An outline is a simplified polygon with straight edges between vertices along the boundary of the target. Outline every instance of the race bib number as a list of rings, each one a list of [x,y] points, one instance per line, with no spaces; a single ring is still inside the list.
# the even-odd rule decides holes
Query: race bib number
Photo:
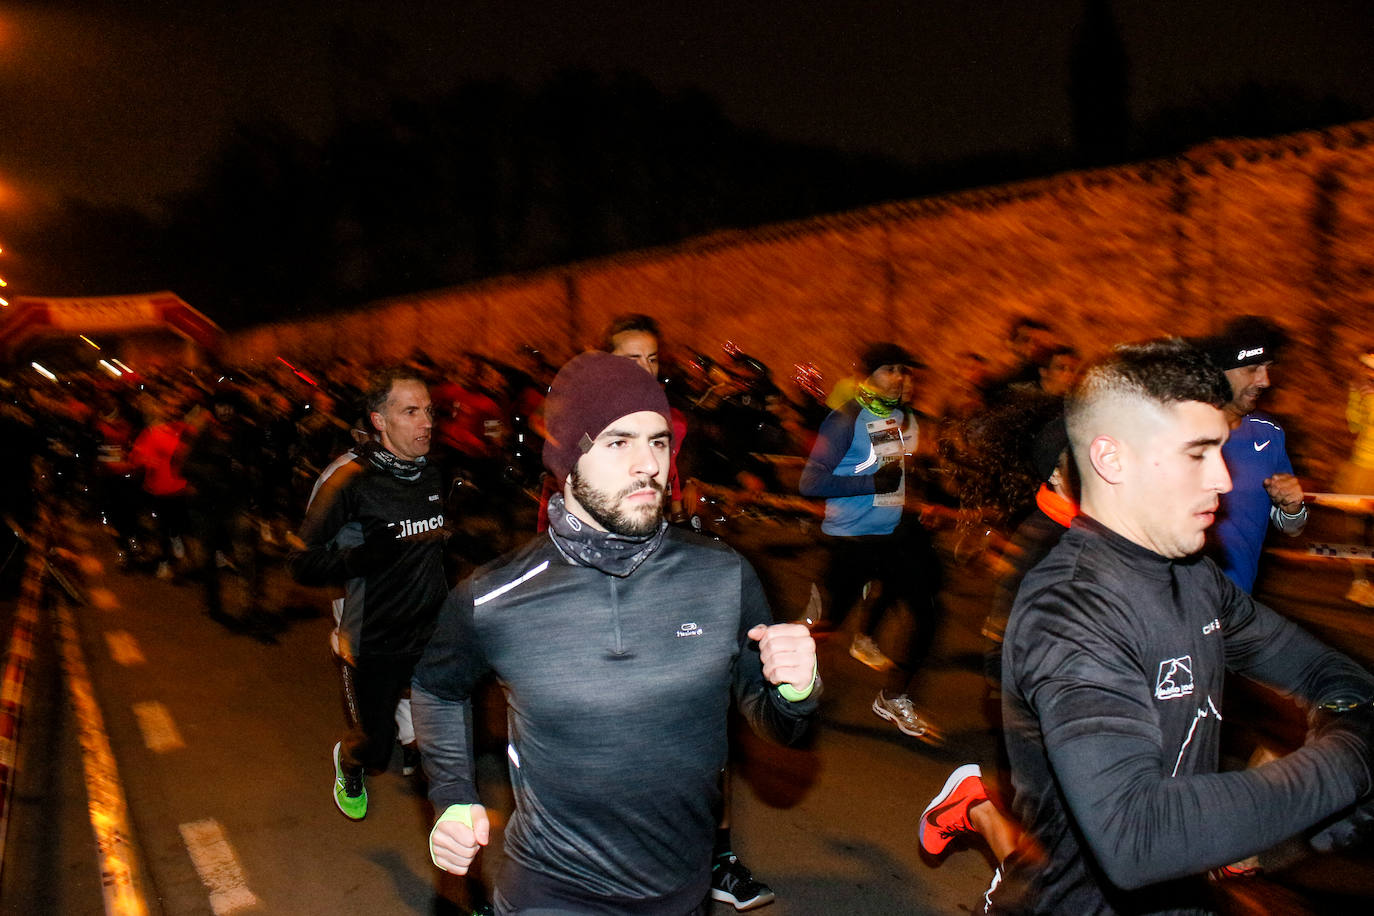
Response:
[[[902,427],[896,415],[867,422],[866,428],[874,454],[877,458],[880,465],[892,462],[901,462],[904,454]],[[873,506],[880,507],[903,506],[905,501],[905,475],[896,490],[890,493],[875,494]]]

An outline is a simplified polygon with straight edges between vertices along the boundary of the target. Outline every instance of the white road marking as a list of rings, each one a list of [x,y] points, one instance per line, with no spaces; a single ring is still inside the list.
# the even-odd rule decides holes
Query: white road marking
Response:
[[[107,913],[119,916],[142,916],[148,912],[135,848],[136,842],[127,814],[128,808],[100,711],[94,697],[72,614],[69,609],[59,603],[57,610],[59,639],[64,668],[81,744],[90,819],[95,835],[102,887]]]
[[[134,636],[126,631],[107,631],[104,635],[111,657],[117,664],[127,667],[145,663],[146,660]]]
[[[3,686],[0,690],[0,865],[2,865],[12,800],[17,753],[25,684],[29,665],[33,658],[33,635],[37,627],[42,573],[41,557],[44,552],[40,549],[29,552],[21,585],[21,597],[14,616],[9,645],[3,660]]]
[[[183,748],[185,745],[168,710],[161,702],[150,701],[133,704],[132,708],[136,717],[146,745],[152,751],[160,753]]]
[[[256,905],[260,902],[247,886],[243,871],[221,825],[212,818],[180,825],[179,829],[197,873],[210,892],[210,904],[214,913],[218,916]]]

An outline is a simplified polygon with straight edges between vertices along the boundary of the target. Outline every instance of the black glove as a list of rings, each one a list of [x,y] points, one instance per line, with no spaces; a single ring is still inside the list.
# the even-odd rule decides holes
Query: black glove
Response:
[[[1308,843],[1314,850],[1324,853],[1336,851],[1360,844],[1374,837],[1374,800],[1368,800],[1352,809],[1347,809],[1343,816],[1325,826],[1309,838]]]
[[[893,460],[882,464],[873,476],[874,480],[875,494],[885,494],[895,492],[901,483],[902,475],[902,464],[900,460]]]

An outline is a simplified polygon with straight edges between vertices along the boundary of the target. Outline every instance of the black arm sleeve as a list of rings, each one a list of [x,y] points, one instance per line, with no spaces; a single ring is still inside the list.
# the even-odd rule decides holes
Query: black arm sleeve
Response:
[[[1017,642],[1025,648],[1015,676],[1019,684],[1032,685],[1025,699],[1038,719],[1048,759],[1069,809],[1096,861],[1115,885],[1129,889],[1200,872],[1232,862],[1282,841],[1357,800],[1368,774],[1353,746],[1338,740],[1310,745],[1273,763],[1239,772],[1170,775],[1177,762],[1165,759],[1161,731],[1150,702],[1154,673],[1145,671],[1123,634],[1131,627],[1116,598],[1092,586],[1067,585],[1048,588],[1027,605]],[[1195,727],[1213,728],[1206,720],[1220,711],[1200,705]],[[1305,669],[1308,661],[1294,659],[1296,668]]]
[[[353,511],[349,484],[357,478],[358,470],[352,465],[345,465],[327,479],[310,504],[298,535],[305,546],[291,552],[288,558],[288,568],[293,578],[305,586],[339,585],[355,574],[349,564],[355,547],[341,547],[334,537],[350,521]]]
[[[1292,622],[1254,600],[1217,569],[1216,573],[1225,603],[1222,619],[1226,640],[1227,668],[1262,683],[1295,700],[1308,709],[1334,699],[1351,699],[1362,702],[1374,701],[1374,676],[1343,654],[1322,643]]]
[[[818,707],[821,685],[818,678],[811,693],[804,699],[795,702],[784,699],[777,686],[767,681],[763,673],[758,643],[748,638],[746,634],[754,626],[761,623],[767,625],[774,623],[760,581],[750,564],[741,558],[739,651],[734,670],[733,690],[737,706],[756,733],[783,744],[794,744],[806,733],[812,716]]]

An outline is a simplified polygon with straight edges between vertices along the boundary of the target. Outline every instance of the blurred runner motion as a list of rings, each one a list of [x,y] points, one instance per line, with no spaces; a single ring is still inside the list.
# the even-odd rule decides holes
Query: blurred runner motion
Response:
[[[1343,463],[1333,486],[1338,492],[1374,497],[1374,346],[1370,346],[1358,357],[1359,369],[1349,388],[1346,417],[1350,431],[1356,436],[1349,459]],[[1368,579],[1367,564],[1352,562],[1352,581],[1345,599],[1367,607],[1374,607],[1374,586]],[[1348,522],[1349,535],[1359,543],[1371,545],[1370,530],[1374,522],[1374,513],[1352,514]]]
[[[1245,591],[1252,591],[1269,525],[1292,537],[1302,532],[1308,517],[1301,484],[1293,473],[1283,428],[1270,416],[1257,412],[1258,400],[1271,385],[1270,372],[1283,342],[1283,333],[1268,320],[1252,316],[1241,316],[1229,322],[1221,333],[1204,344],[1219,367],[1224,370],[1231,392],[1224,409],[1230,432],[1221,452],[1231,477],[1232,490],[1223,494],[1213,533],[1212,555],[1224,572]]]
[[[210,617],[232,631],[247,632],[264,642],[272,641],[277,622],[262,611],[263,582],[258,545],[260,534],[250,512],[263,493],[259,485],[264,463],[256,429],[243,416],[242,394],[230,380],[223,378],[210,397],[210,411],[200,411],[194,424],[188,426],[186,458],[182,469],[187,482],[189,516],[198,556],[198,574],[204,590],[206,609]],[[221,578],[225,571],[242,579],[247,597],[241,614],[226,611]]]
[[[989,642],[984,665],[991,698],[1000,706],[1003,638],[1007,620],[1022,578],[1053,548],[1078,513],[1076,480],[1068,450],[1068,435],[1061,409],[1038,429],[1032,441],[1005,455],[1006,460],[1031,465],[1041,482],[1035,494],[1035,507],[1016,529],[1007,548],[1007,571],[1000,579],[982,632]],[[1005,797],[988,791],[980,765],[971,763],[955,769],[922,813],[917,833],[922,847],[931,856],[941,855],[954,838],[976,835],[986,842],[998,865],[992,883],[1000,883],[1001,863],[1013,852],[1021,835],[1020,825],[1004,811]],[[1031,417],[1044,417],[1037,405],[1027,404]],[[994,726],[1001,733],[1000,707],[993,717]],[[999,742],[999,758],[1005,753]]]
[[[161,551],[155,575],[161,579],[171,579],[177,574],[179,565],[185,556],[183,537],[188,527],[187,482],[181,473],[187,443],[183,439],[187,428],[180,415],[184,404],[180,396],[169,390],[160,395],[148,395],[144,400],[146,427],[136,436],[128,460],[142,473],[142,486],[150,514],[155,521],[157,536]]]
[[[937,616],[938,563],[925,562],[933,556],[924,533],[914,521],[904,522],[906,440],[910,438],[909,415],[901,403],[904,383],[918,360],[894,343],[874,343],[865,349],[859,362],[865,375],[852,400],[826,417],[800,479],[801,495],[826,499],[825,521],[821,524],[831,558],[825,581],[832,626],[842,630],[852,606],[858,604],[850,656],[876,670],[894,672],[871,706],[876,715],[895,724],[904,734],[923,739],[935,737],[930,722],[919,716],[904,688],[908,678],[872,639],[888,607],[903,600],[915,618],[916,634],[908,664],[915,668],[932,640]]]

